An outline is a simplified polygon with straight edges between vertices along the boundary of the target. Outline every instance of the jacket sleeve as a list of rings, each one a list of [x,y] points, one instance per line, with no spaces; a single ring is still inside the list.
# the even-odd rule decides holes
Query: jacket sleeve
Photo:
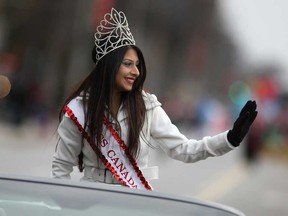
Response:
[[[71,179],[70,174],[73,170],[73,167],[78,165],[78,155],[80,154],[82,146],[82,138],[80,133],[73,121],[69,117],[65,115],[59,125],[58,129],[59,141],[55,152],[53,156],[52,167],[52,178],[66,178]]]
[[[174,159],[182,161],[188,163],[190,163],[205,159],[208,157],[220,156],[230,151],[235,148],[229,143],[227,139],[227,135],[228,131],[219,134],[211,137],[207,136],[200,140],[188,139],[179,131],[177,127],[173,124],[168,116],[161,106],[157,106],[152,109],[152,118],[150,130],[151,135],[153,139],[164,151],[167,155]]]

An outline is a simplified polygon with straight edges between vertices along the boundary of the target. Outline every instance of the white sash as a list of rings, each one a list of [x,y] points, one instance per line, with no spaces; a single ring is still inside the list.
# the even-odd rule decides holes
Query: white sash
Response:
[[[117,180],[121,182],[122,184],[131,188],[140,189],[153,190],[143,175],[137,164],[136,160],[131,156],[125,144],[118,134],[113,128],[109,121],[104,116],[104,125],[106,126],[103,130],[101,142],[101,149],[99,150],[96,145],[91,139],[87,133],[84,129],[84,114],[82,104],[81,106],[77,99],[71,101],[64,109],[66,113],[74,122],[84,137],[88,142],[93,149],[104,164],[111,172]]]

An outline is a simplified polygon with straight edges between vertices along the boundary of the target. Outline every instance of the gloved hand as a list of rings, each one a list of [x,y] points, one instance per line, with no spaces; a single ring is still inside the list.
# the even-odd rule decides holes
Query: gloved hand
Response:
[[[227,137],[228,141],[234,146],[239,146],[239,145],[242,141],[248,132],[250,127],[255,119],[257,115],[258,112],[256,111],[257,105],[255,101],[251,101],[249,100],[242,109],[239,115],[239,116],[234,123],[232,130],[229,130]]]

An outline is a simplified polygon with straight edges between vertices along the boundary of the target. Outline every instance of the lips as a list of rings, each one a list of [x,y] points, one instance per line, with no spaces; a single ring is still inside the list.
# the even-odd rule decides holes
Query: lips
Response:
[[[132,77],[128,77],[124,79],[131,85],[133,85],[133,84],[135,80],[136,79]]]

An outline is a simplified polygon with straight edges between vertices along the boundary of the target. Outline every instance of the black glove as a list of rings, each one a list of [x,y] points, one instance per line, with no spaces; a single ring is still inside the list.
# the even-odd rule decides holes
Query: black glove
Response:
[[[255,119],[257,115],[258,112],[256,111],[257,105],[255,101],[251,101],[249,100],[242,109],[239,115],[239,116],[234,123],[232,130],[229,130],[227,137],[228,141],[234,146],[239,146],[239,145],[242,141],[248,132],[250,127]]]

